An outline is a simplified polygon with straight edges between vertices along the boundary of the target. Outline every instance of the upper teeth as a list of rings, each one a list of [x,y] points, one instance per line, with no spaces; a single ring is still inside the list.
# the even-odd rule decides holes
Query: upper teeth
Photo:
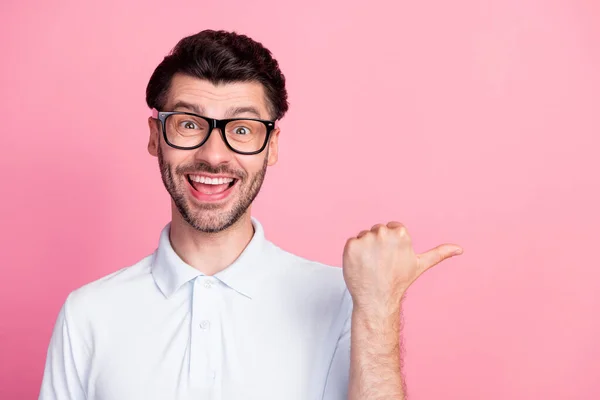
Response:
[[[200,183],[216,185],[220,184],[224,184],[232,182],[234,180],[231,178],[211,178],[203,176],[195,175],[190,175],[190,180]]]

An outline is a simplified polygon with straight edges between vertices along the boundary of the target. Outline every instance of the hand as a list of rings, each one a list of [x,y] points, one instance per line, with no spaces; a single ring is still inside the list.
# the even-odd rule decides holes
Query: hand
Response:
[[[415,254],[412,245],[411,239],[404,225],[398,222],[390,222],[386,225],[378,224],[367,230],[362,231],[355,237],[349,239],[345,246],[343,256],[343,274],[349,291],[352,296],[355,308],[385,310],[393,312],[400,309],[400,303],[403,295],[408,288],[423,272],[444,260],[456,255],[462,254],[462,248],[452,244],[443,244],[423,254]]]

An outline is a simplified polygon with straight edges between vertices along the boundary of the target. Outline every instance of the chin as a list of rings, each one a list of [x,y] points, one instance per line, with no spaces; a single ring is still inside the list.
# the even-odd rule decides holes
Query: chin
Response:
[[[210,209],[203,209],[197,210],[191,218],[184,218],[192,227],[198,231],[206,233],[216,233],[225,230],[235,224],[240,219],[243,214],[237,216],[230,210],[226,210],[222,208],[216,209],[211,207]]]

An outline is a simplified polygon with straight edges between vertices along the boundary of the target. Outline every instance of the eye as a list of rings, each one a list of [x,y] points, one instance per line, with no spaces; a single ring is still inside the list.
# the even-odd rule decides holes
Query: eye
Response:
[[[251,131],[247,128],[243,126],[239,126],[234,129],[234,133],[237,135],[248,135],[250,132]]]
[[[182,121],[180,124],[181,127],[185,129],[196,130],[201,128],[195,122],[190,120],[185,120],[187,121]]]

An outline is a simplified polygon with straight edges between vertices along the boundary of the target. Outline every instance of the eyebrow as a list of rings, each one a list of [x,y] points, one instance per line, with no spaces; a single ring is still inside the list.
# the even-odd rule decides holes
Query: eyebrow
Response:
[[[259,111],[256,107],[252,106],[242,106],[240,107],[233,107],[228,109],[225,113],[225,118],[234,118],[242,114],[251,114],[258,119],[262,119]],[[190,103],[183,101],[177,101],[173,107],[173,110],[184,109],[200,115],[204,115],[204,111],[203,107]]]
[[[188,103],[184,101],[177,101],[173,107],[173,110],[179,109],[183,108],[188,110],[200,115],[203,115],[203,108],[191,103]]]
[[[245,106],[243,107],[234,107],[227,110],[225,114],[227,118],[233,118],[241,114],[253,114],[256,118],[261,119],[261,117],[260,113],[257,108],[256,108],[252,106]]]

